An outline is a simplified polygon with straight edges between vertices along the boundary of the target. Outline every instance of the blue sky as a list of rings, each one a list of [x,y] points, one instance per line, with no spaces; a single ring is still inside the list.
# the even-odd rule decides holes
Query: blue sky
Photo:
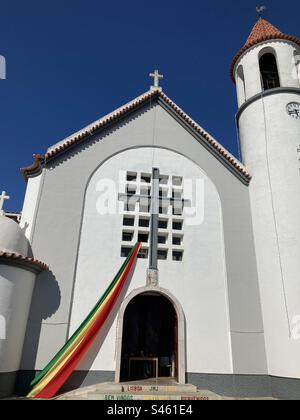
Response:
[[[44,153],[47,147],[147,90],[150,84],[148,73],[157,67],[164,75],[163,88],[172,99],[231,151],[237,155],[237,138],[235,124],[235,114],[237,109],[235,88],[229,77],[229,69],[232,58],[243,44],[256,20],[255,7],[259,0],[188,0],[140,1],[134,0],[106,2],[99,0],[0,0],[0,55],[5,56],[7,63],[7,80],[0,80],[0,137],[1,141],[0,188],[9,192],[11,198],[6,210],[21,210],[25,189],[25,185],[18,168],[32,163],[32,153]],[[268,10],[264,16],[284,32],[300,36],[299,22],[300,2],[287,3],[277,0],[265,0]]]

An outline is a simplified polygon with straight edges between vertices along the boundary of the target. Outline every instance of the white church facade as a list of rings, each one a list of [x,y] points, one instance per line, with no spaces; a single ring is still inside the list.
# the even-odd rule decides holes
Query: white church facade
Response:
[[[20,224],[1,214],[0,219],[0,314],[5,323],[5,339],[0,339],[0,397],[24,392],[33,377],[44,368],[81,323],[118,270],[137,241],[142,243],[140,253],[125,290],[88,353],[65,385],[65,390],[106,382],[129,382],[149,375],[173,379],[180,384],[191,384],[224,396],[300,398],[300,87],[300,39],[284,34],[261,18],[255,25],[247,42],[234,59],[230,75],[236,84],[239,108],[237,116],[243,163],[239,161],[173,102],[159,86],[159,74],[154,73],[155,82],[149,91],[115,111],[48,149],[45,155],[36,155],[33,165],[21,171],[28,184]],[[153,196],[155,170],[157,171],[158,217],[154,218],[151,202],[141,198]]]

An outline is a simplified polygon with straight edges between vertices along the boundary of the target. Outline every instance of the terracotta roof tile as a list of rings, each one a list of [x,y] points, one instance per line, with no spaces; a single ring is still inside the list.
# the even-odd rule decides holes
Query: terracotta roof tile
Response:
[[[253,28],[245,44],[241,50],[235,56],[231,66],[231,78],[235,83],[235,77],[234,72],[236,63],[239,59],[247,50],[260,43],[271,40],[284,40],[293,42],[300,46],[300,39],[296,37],[284,34],[280,30],[265,19],[260,18],[256,23]]]
[[[257,22],[253,28],[251,33],[248,38],[244,46],[245,47],[251,46],[253,42],[256,42],[263,38],[270,36],[274,36],[275,37],[284,35],[280,30],[264,19],[260,18]]]
[[[248,182],[251,180],[251,176],[245,167],[231,154],[224,148],[211,136],[182,110],[166,95],[159,89],[155,89],[147,92],[129,103],[103,118],[90,125],[64,141],[49,149],[45,155],[34,155],[34,162],[31,166],[20,169],[26,181],[31,176],[37,175],[41,170],[42,165],[45,165],[56,158],[67,152],[73,147],[81,144],[89,140],[92,135],[99,130],[116,121],[123,117],[130,112],[136,109],[146,103],[157,98],[161,100],[173,110],[220,155],[228,161],[234,169],[240,173]]]
[[[30,266],[36,270],[37,272],[47,270],[49,267],[45,264],[33,258],[26,257],[22,255],[19,254],[0,251],[0,263],[7,262],[7,263],[12,262],[13,262]]]

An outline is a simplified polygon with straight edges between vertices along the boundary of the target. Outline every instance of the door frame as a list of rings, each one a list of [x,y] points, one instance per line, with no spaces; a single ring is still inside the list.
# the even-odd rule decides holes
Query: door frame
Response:
[[[123,302],[121,306],[118,318],[117,325],[116,352],[116,363],[115,382],[120,383],[122,356],[123,329],[125,312],[130,302],[139,295],[152,294],[160,295],[168,299],[174,307],[177,316],[178,328],[178,350],[177,348],[178,359],[177,363],[178,369],[178,384],[186,384],[186,337],[185,316],[181,305],[177,299],[167,290],[159,287],[144,287],[135,290],[129,294],[127,298]]]

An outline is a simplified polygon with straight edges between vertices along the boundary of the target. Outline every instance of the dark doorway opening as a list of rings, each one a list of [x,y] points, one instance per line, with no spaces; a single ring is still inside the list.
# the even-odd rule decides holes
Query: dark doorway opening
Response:
[[[134,298],[129,304],[124,315],[122,346],[121,367],[121,380],[122,382],[155,378],[170,378],[177,379],[178,375],[178,321],[175,309],[171,302],[166,298],[158,294],[143,294]]]

